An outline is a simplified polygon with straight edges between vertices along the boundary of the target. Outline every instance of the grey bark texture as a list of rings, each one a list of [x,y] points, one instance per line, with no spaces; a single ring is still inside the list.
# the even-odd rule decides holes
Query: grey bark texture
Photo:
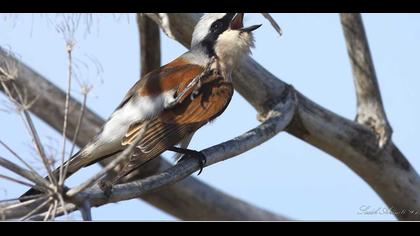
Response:
[[[365,30],[363,25],[362,18],[360,13],[341,13],[340,16],[342,27],[346,41],[346,43],[353,73],[357,99],[357,111],[356,122],[366,125],[374,131],[377,135],[378,143],[381,148],[388,143],[392,134],[392,129],[387,119],[383,104],[374,66]]]

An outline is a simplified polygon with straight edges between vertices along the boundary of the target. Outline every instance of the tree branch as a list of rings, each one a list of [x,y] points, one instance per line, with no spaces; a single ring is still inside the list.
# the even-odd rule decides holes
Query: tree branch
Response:
[[[80,209],[82,216],[83,220],[86,221],[92,221],[91,211],[90,202],[88,201],[84,201],[84,204]]]
[[[347,48],[352,67],[357,98],[357,111],[356,122],[367,126],[373,130],[377,135],[378,143],[381,148],[388,143],[391,138],[392,133],[392,129],[387,119],[382,101],[372,58],[369,47],[367,38],[360,13],[340,13],[340,16],[342,27],[346,41]]]
[[[155,69],[160,67],[161,59],[160,39],[160,35],[159,26],[152,20],[148,17],[142,13],[136,13],[140,42],[141,72],[141,76],[142,76]]]
[[[394,213],[406,210],[405,214],[394,214],[399,220],[420,220],[420,214],[415,214],[411,212],[420,212],[420,177],[397,147],[391,141],[387,147],[379,152],[375,134],[369,129],[364,126],[351,121],[332,112],[318,105],[301,94],[297,92],[298,108],[292,123],[286,128],[289,133],[331,155],[344,163],[348,166],[369,184],[389,207],[395,210]],[[287,84],[274,76],[251,58],[247,57],[233,74],[233,80],[236,90],[260,113],[259,118],[264,118],[269,110],[277,103],[287,88]],[[175,39],[188,48],[189,46],[193,29],[201,14],[187,13],[160,14],[146,13],[159,24],[162,20],[157,19],[162,16],[166,17],[165,25],[161,26],[165,32],[170,32]]]
[[[291,122],[296,110],[296,97],[293,89],[289,89],[287,95],[282,103],[280,103],[271,111],[267,114],[267,120],[255,128],[233,139],[203,150],[202,151],[207,159],[206,167],[207,166],[223,161],[241,154],[265,142],[283,130]],[[161,173],[153,175],[143,179],[132,182],[113,186],[112,194],[106,195],[97,185],[80,193],[85,201],[89,201],[91,206],[98,206],[114,202],[118,202],[139,197],[143,194],[150,192],[177,182],[189,176],[200,168],[199,163],[193,158],[188,158],[174,166]],[[262,212],[268,220],[278,220],[283,218],[273,214],[269,217],[263,212]],[[15,218],[19,216],[12,214],[6,214],[6,218]],[[72,205],[68,205],[70,210],[76,210]],[[246,218],[245,219],[251,220],[254,218]],[[219,201],[223,201],[223,199],[216,199]],[[21,210],[16,212],[22,212]]]
[[[245,219],[256,220],[282,220],[286,219],[248,203],[233,197],[202,182],[193,177],[189,177],[184,180],[173,185],[165,187],[152,193],[145,194],[142,199],[158,208],[184,220],[241,220]],[[28,97],[37,97],[36,102],[30,107],[30,111],[39,117],[59,132],[61,132],[64,113],[63,109],[65,100],[65,93],[38,73],[13,57],[9,55],[0,47],[0,55],[4,55],[4,59],[15,62],[19,74],[15,81],[20,88],[26,88]],[[77,135],[76,144],[79,146],[83,146],[89,142],[90,138],[100,131],[101,126],[104,124],[104,120],[97,115],[90,109],[86,107],[83,121],[80,126],[80,132],[85,135]],[[66,133],[68,138],[72,138],[76,129],[81,109],[81,104],[77,102],[74,98],[70,98],[69,105],[68,129]],[[149,175],[165,170],[172,165],[160,157],[144,166],[146,167],[136,171],[141,176]],[[100,163],[104,166],[110,162],[106,160]],[[133,178],[137,178],[133,174]]]

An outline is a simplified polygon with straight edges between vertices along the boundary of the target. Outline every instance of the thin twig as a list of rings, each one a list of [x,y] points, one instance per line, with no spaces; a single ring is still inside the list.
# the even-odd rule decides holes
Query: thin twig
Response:
[[[39,221],[44,219],[47,213],[48,212],[41,212],[43,213],[39,213],[32,216],[29,220]],[[73,212],[77,210],[78,209],[75,204],[71,203],[66,203],[66,207],[65,208],[67,212]],[[63,210],[61,206],[59,209],[58,207],[54,215],[57,217],[65,215],[64,211]],[[51,217],[53,213],[53,209],[50,214]]]
[[[76,140],[78,136],[80,129],[80,128],[83,118],[85,112],[87,99],[87,93],[83,93],[83,100],[81,109],[81,113],[78,119],[74,136],[73,137],[72,143],[73,143],[72,147],[70,151],[70,154],[69,159],[73,154],[74,150],[76,146]],[[64,173],[66,174],[67,168],[66,168]],[[67,165],[66,167],[68,167]]]
[[[1,166],[31,181],[37,185],[33,186],[38,190],[43,191],[47,191],[45,190],[49,189],[49,184],[46,180],[42,178],[40,179],[30,171],[26,170],[19,166],[15,164],[0,156],[0,166]]]
[[[54,206],[54,204],[50,204],[49,208],[43,220],[43,221],[47,221],[48,219],[49,218]]]
[[[24,120],[28,123],[26,124],[29,125],[29,130],[35,142],[36,148],[38,151],[38,153],[45,163],[45,167],[47,171],[51,171],[50,169],[50,165],[45,152],[34,124],[32,120],[32,118],[29,112],[28,111],[30,107],[34,102],[33,100],[30,105],[27,103],[25,98],[24,97],[21,93],[15,82],[13,80],[12,84],[13,88],[19,99],[19,103],[21,110],[21,114],[25,115],[24,116]]]
[[[23,185],[27,186],[31,188],[35,185],[19,180],[5,175],[0,174],[0,178],[2,178],[6,180],[10,180],[9,181],[17,183]]]
[[[54,221],[55,219],[55,218],[57,211],[58,201],[56,200],[55,199],[54,204],[51,216],[51,220]]]
[[[67,217],[68,213],[65,206],[65,202],[62,195],[61,194],[57,194],[58,196],[58,198],[59,200],[65,215],[66,215]]]
[[[23,114],[28,125],[30,133],[33,138],[35,142],[34,142],[45,169],[47,170],[48,176],[51,182],[56,185],[57,181],[55,177],[52,173],[51,166],[51,164],[46,155],[42,145],[38,134],[28,111],[24,110]]]
[[[20,161],[31,171],[35,174],[37,174],[37,172],[33,169],[31,165],[30,165],[22,158],[11,148],[5,143],[1,140],[0,139],[0,144],[5,148],[14,156]],[[39,175],[39,178],[41,178],[43,177]]]
[[[11,203],[7,204],[4,206],[2,206],[1,210],[6,210],[22,208],[27,209],[27,207],[33,204],[38,203],[43,199],[49,196],[42,195],[42,197],[37,199],[35,198],[22,202]],[[16,218],[15,216],[14,218]]]
[[[4,199],[0,200],[0,204],[1,203],[16,201],[25,200],[29,200],[38,198],[42,196],[46,196],[43,194],[35,194],[33,195],[27,196],[23,196],[18,198]]]
[[[1,66],[0,68],[0,75],[2,75],[6,78],[4,79],[10,80],[14,79],[14,77],[10,75],[10,74],[5,71],[7,70],[4,70]]]
[[[274,29],[278,32],[279,36],[282,36],[283,33],[281,28],[276,22],[272,16],[268,13],[261,13],[270,23]]]
[[[73,156],[73,152],[75,148],[76,144],[76,140],[78,136],[80,129],[81,124],[83,119],[86,108],[87,97],[89,90],[90,89],[84,89],[83,96],[83,103],[81,109],[81,113],[78,119],[75,132],[73,138],[72,143],[72,147],[71,149],[69,158],[71,158]],[[67,165],[66,164],[64,168],[64,172],[63,176],[66,176],[67,174],[68,168],[69,166]]]
[[[64,120],[62,136],[62,145],[61,162],[59,176],[59,181],[58,182],[60,187],[63,183],[65,178],[64,177],[64,172],[63,170],[65,158],[66,140],[67,123],[68,117],[69,103],[69,99],[71,95],[72,70],[72,56],[73,44],[72,44],[68,42],[66,47],[68,56],[68,83],[65,102]]]
[[[20,93],[19,90],[14,83],[14,81],[9,81],[12,83],[15,93],[18,95],[19,101],[17,101],[14,99],[12,94],[5,82],[1,80],[1,84],[8,97],[13,104],[15,104],[17,110],[18,110],[21,117],[29,133],[32,138],[33,142],[38,153],[41,158],[42,162],[48,173],[49,178],[52,183],[56,183],[53,175],[52,177],[52,173],[49,162],[46,156],[38,134],[32,121],[31,117],[29,113],[26,109],[28,108],[24,105],[24,101],[23,97]]]
[[[21,218],[19,219],[22,221],[24,221],[29,218],[41,209],[46,205],[51,202],[51,199],[49,198],[37,207]]]
[[[6,84],[3,80],[0,80],[2,87],[8,98],[10,102],[14,105],[15,105],[15,111],[16,109],[19,113],[20,111],[22,106],[19,101],[18,101],[14,98]]]

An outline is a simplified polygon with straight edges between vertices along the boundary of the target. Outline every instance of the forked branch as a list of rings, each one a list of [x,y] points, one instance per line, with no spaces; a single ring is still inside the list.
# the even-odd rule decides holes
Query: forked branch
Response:
[[[348,53],[352,67],[353,74],[357,98],[357,111],[356,122],[365,125],[370,128],[376,133],[379,147],[382,148],[390,141],[392,133],[392,129],[386,116],[384,107],[382,100],[377,78],[365,30],[363,25],[362,18],[360,13],[340,13],[340,17],[343,31],[345,36]]]

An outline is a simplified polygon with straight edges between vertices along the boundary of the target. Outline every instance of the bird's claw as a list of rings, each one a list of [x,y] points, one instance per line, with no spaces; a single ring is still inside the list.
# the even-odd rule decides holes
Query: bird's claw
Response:
[[[106,197],[110,197],[111,193],[112,195],[112,190],[113,186],[111,182],[107,180],[106,180],[102,179],[104,180],[100,180],[98,184],[99,187],[103,192]]]
[[[201,174],[203,169],[206,164],[207,160],[206,156],[201,152],[193,150],[192,150],[187,154],[183,155],[177,162],[178,163],[183,161],[187,158],[189,157],[197,159],[199,161],[199,165],[200,169],[197,175],[199,175]]]

